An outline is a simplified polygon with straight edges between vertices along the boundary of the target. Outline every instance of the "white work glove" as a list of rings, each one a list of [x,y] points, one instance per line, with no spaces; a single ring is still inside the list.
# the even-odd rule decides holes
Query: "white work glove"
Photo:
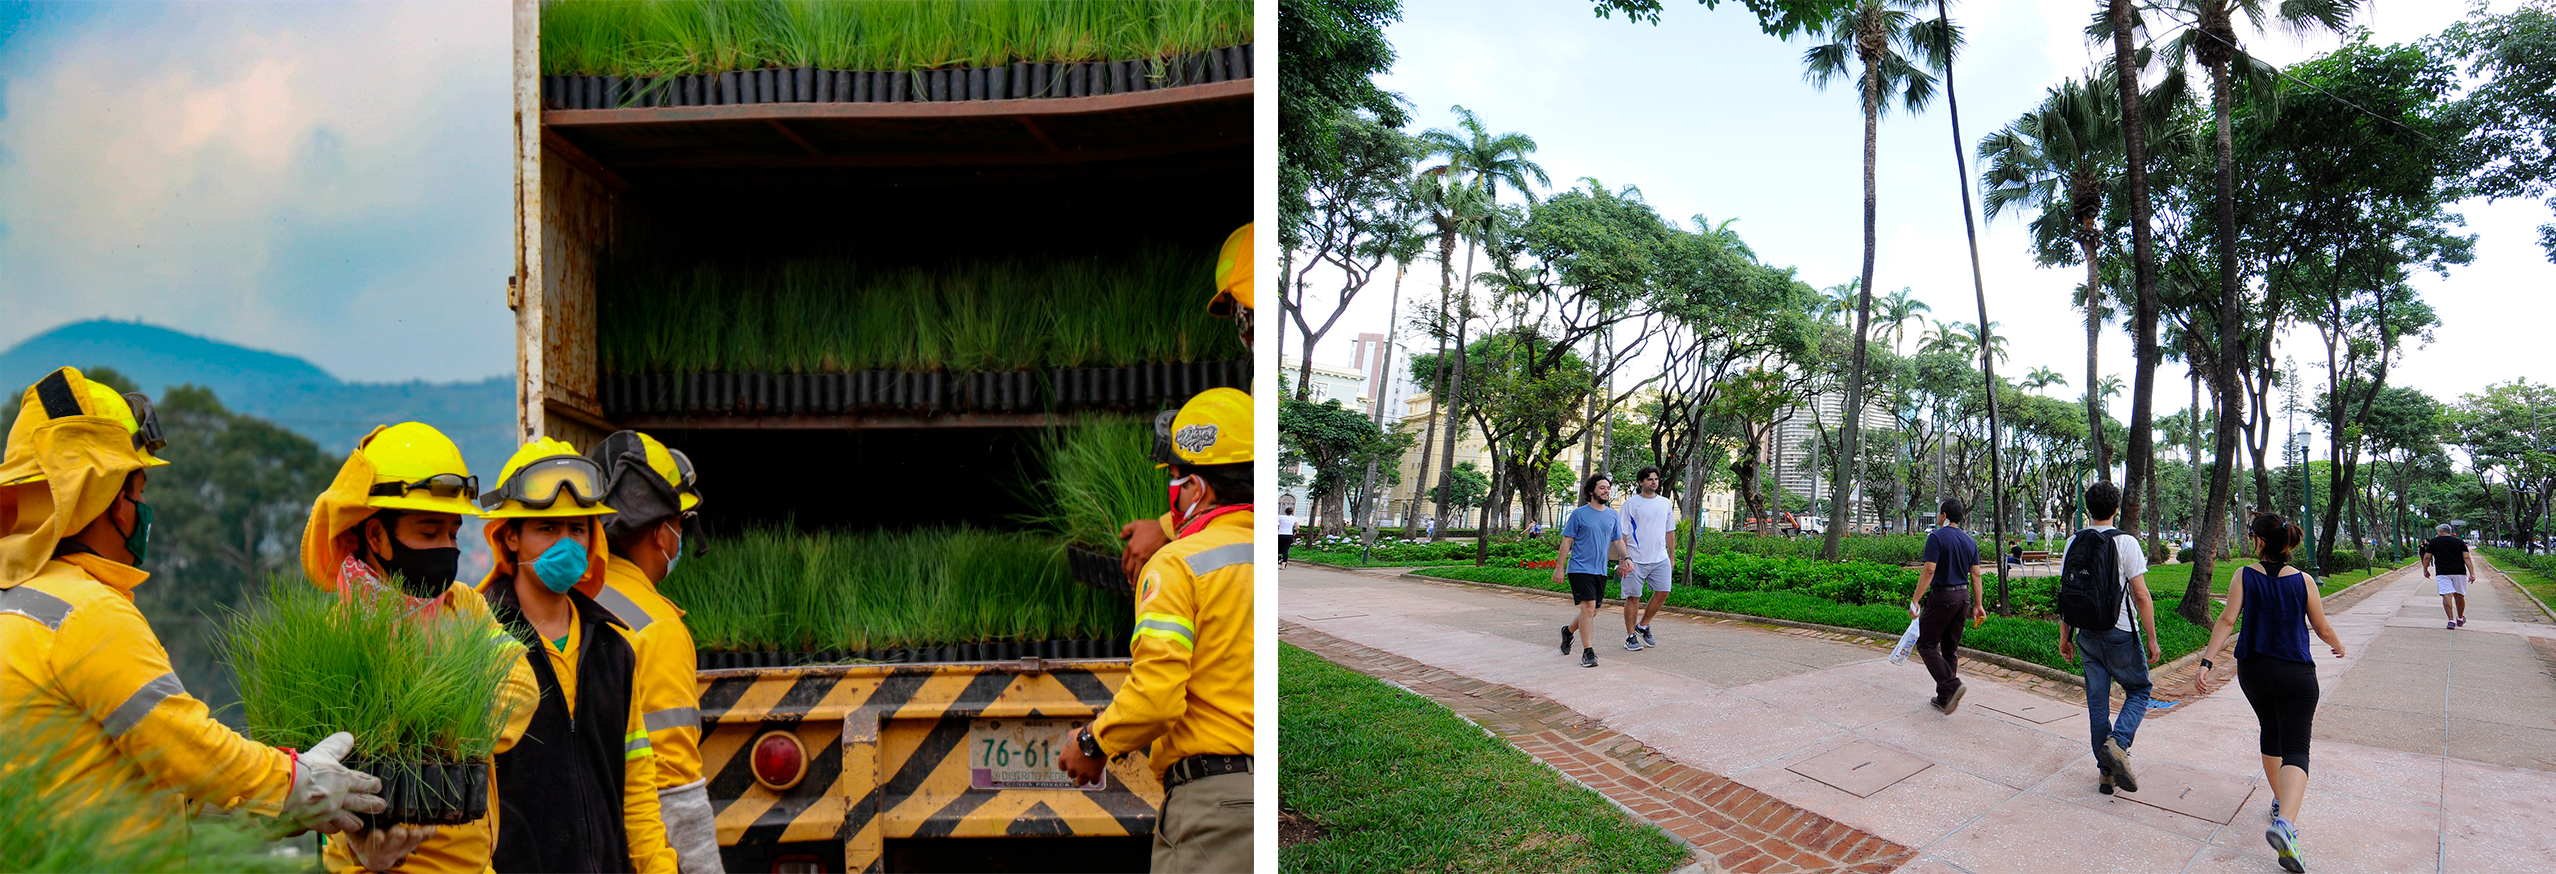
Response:
[[[363,829],[348,832],[341,837],[347,844],[354,860],[368,871],[385,872],[396,870],[423,842],[437,832],[437,827],[432,825],[399,824],[380,829]]]
[[[387,809],[387,803],[379,794],[382,782],[376,777],[346,768],[340,761],[352,748],[354,740],[350,733],[337,732],[297,757],[292,786],[283,809],[284,816],[300,827],[331,833],[353,832],[364,826],[356,813],[381,813]]]
[[[669,845],[678,855],[678,874],[724,874],[723,860],[720,854],[713,811],[706,793],[706,780],[697,780],[691,783],[660,790],[660,809]]]

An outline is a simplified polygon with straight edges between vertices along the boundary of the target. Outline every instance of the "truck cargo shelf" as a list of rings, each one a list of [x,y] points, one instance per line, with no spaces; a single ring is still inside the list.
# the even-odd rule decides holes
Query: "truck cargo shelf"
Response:
[[[881,371],[804,374],[736,373],[670,373],[607,375],[600,378],[600,402],[606,415],[628,422],[646,421],[661,427],[856,427],[1043,426],[1051,413],[1106,410],[1147,412],[1176,407],[1199,392],[1218,387],[1244,387],[1250,383],[1251,360],[1233,360],[1089,368],[1060,368],[992,373]]]

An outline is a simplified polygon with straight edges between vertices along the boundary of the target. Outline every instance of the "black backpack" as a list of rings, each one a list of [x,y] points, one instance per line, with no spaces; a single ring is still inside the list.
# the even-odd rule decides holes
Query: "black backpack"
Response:
[[[2112,536],[2134,536],[2114,528],[2111,536],[2105,536],[2102,529],[2089,528],[2078,532],[2070,539],[2063,557],[2060,583],[2056,601],[2061,618],[2072,628],[2101,630],[2116,627],[2128,582],[2119,577],[2117,548],[2112,540]]]

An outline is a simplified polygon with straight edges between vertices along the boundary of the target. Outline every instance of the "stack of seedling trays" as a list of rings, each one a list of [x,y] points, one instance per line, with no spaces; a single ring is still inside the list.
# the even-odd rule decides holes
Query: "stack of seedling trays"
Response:
[[[1073,583],[1059,558],[1057,541],[1043,534],[954,527],[868,532],[813,531],[760,526],[715,541],[661,584],[664,595],[685,607],[703,669],[796,666],[833,663],[983,661],[1028,658],[1124,658],[1133,618],[1127,600]]]
[[[1075,424],[1050,430],[1041,448],[1047,472],[1034,503],[1047,509],[1045,514],[1021,520],[1036,528],[1050,532],[1063,544],[1068,574],[1078,583],[1121,597],[1132,597],[1133,588],[1119,560],[1123,545],[1118,536],[1122,525],[1130,521],[1152,522],[1170,509],[1166,478],[1149,460],[1154,438],[1150,419],[1141,417],[1090,417]]]
[[[603,270],[598,345],[603,371],[598,398],[608,415],[722,416],[1027,413],[1103,410],[1147,412],[1174,407],[1208,388],[1247,386],[1251,369],[1233,322],[1204,314],[1214,252],[1148,244],[1117,257],[990,258],[920,265],[881,264],[847,256],[722,263],[632,253]]]
[[[1251,0],[765,0],[727,3],[696,0],[553,0],[542,5],[542,97],[546,108],[601,109],[791,103],[876,103],[1065,98],[1127,93],[1251,78]]]
[[[490,625],[478,614],[412,612],[403,597],[383,589],[341,598],[296,579],[272,581],[261,603],[232,617],[223,640],[238,677],[244,715],[253,738],[270,745],[308,749],[338,730],[352,732],[357,745],[344,764],[382,779],[387,811],[363,815],[368,825],[468,823],[487,816],[488,772],[498,734],[510,714],[499,707],[499,689],[522,648],[490,645]]]

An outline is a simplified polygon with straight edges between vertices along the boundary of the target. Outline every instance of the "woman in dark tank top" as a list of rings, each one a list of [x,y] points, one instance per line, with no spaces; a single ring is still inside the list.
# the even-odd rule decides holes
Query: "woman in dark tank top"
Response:
[[[2302,529],[2268,513],[2257,518],[2248,531],[2260,564],[2241,568],[2201,656],[2195,694],[2207,694],[2214,670],[2211,658],[2243,620],[2234,653],[2239,682],[2258,719],[2261,765],[2275,795],[2266,836],[2284,870],[2304,872],[2304,848],[2297,829],[2308,773],[2313,718],[2320,691],[2306,635],[2311,626],[2338,659],[2345,656],[2345,648],[2327,621],[2315,578],[2287,566],[2291,551],[2304,539]]]

